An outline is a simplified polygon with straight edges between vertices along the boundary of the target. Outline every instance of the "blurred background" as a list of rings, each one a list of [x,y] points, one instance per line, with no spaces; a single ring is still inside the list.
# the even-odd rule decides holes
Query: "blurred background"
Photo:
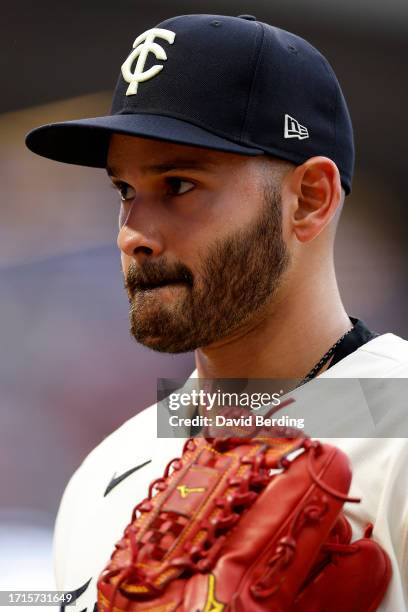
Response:
[[[127,418],[155,401],[157,377],[186,377],[193,369],[192,355],[168,356],[154,353],[135,344],[129,336],[127,306],[116,245],[117,201],[104,171],[66,166],[37,157],[24,148],[24,133],[41,123],[104,114],[109,110],[111,94],[122,62],[127,57],[135,36],[174,14],[190,13],[253,14],[259,19],[302,35],[323,52],[334,67],[348,101],[355,130],[357,157],[353,194],[347,199],[337,241],[336,260],[340,284],[348,312],[365,320],[374,330],[408,336],[407,303],[407,124],[408,88],[405,63],[408,56],[408,3],[404,0],[342,0],[250,0],[165,0],[100,2],[72,0],[68,3],[24,0],[2,6],[0,70],[2,77],[0,112],[1,221],[0,226],[0,362],[0,544],[4,565],[0,572],[0,588],[52,588],[51,535],[59,500],[68,479],[89,451]],[[32,572],[33,562],[29,547],[36,551],[36,574]]]

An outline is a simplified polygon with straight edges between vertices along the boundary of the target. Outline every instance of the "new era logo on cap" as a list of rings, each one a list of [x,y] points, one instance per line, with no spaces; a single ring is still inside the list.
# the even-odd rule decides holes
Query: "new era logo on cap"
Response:
[[[307,128],[299,123],[296,119],[285,113],[285,115],[284,138],[288,139],[289,138],[297,138],[301,140],[309,138],[309,132]]]

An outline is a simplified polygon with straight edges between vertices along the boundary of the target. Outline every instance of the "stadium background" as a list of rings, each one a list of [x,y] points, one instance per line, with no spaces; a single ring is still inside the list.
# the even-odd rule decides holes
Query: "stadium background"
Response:
[[[73,0],[67,4],[43,0],[6,4],[2,9],[0,66],[2,78],[0,113],[1,221],[0,226],[0,331],[1,345],[0,392],[0,543],[3,553],[0,563],[0,588],[53,588],[50,557],[52,528],[59,500],[68,479],[90,449],[122,422],[155,400],[157,377],[187,376],[193,367],[192,355],[169,356],[157,354],[136,345],[128,335],[127,301],[123,287],[116,241],[117,200],[103,171],[65,166],[39,158],[24,149],[24,133],[43,122],[106,114],[121,61],[126,58],[135,36],[174,14],[207,12],[237,15],[247,13],[305,37],[325,54],[337,73],[347,99],[354,124],[357,156],[353,195],[347,199],[336,248],[337,272],[348,313],[360,317],[378,332],[390,331],[408,337],[406,265],[407,261],[407,109],[408,5],[406,1],[350,0],[250,0],[170,0],[98,2]]]

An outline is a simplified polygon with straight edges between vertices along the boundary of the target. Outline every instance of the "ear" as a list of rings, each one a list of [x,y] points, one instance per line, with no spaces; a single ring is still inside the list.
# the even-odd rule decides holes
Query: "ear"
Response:
[[[299,242],[308,242],[314,239],[324,229],[334,216],[341,202],[342,194],[339,170],[334,162],[328,158],[320,156],[311,158],[296,168],[291,177],[291,187],[295,196],[295,205],[292,212],[292,228]]]

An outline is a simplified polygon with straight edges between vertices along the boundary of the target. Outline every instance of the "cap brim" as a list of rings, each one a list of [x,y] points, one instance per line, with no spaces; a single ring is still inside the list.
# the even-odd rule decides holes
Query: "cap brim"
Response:
[[[113,133],[163,140],[175,143],[189,145],[245,155],[259,155],[264,153],[261,149],[245,146],[223,138],[187,122],[169,117],[147,114],[122,114],[63,122],[44,125],[33,130],[26,136],[26,146],[35,153],[53,160],[73,164],[102,168],[106,167],[107,157],[110,138]]]

